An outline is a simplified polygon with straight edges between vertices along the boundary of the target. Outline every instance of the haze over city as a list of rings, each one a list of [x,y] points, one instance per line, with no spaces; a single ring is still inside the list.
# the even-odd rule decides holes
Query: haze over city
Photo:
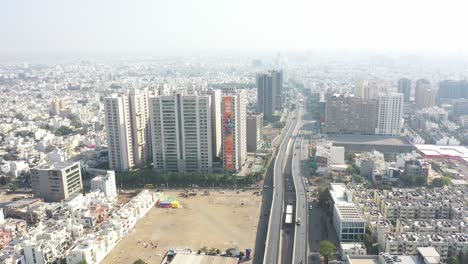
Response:
[[[0,44],[0,55],[17,54],[76,54],[127,53],[165,55],[192,55],[216,53],[299,51],[323,49],[365,50],[374,51],[441,51],[453,53],[464,52],[468,46],[464,17],[468,4],[464,1],[373,1],[369,0],[347,1],[309,1],[303,0],[283,1],[249,0],[231,1],[208,0],[194,1],[185,0],[167,1],[90,1],[62,1],[54,0],[32,1],[21,0],[17,1],[3,1],[0,11],[1,34],[4,40]]]

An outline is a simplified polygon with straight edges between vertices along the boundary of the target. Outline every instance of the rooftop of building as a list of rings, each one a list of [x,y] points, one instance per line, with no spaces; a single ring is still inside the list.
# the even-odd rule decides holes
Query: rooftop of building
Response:
[[[407,140],[403,137],[395,136],[386,136],[364,135],[328,135],[327,138],[329,140],[338,143],[357,144],[380,145],[388,145],[399,146],[410,145]]]
[[[443,158],[455,158],[468,162],[468,148],[464,146],[442,146],[436,145],[420,144],[416,144],[415,146],[419,152],[421,152],[424,156],[428,157]]]
[[[66,161],[64,162],[49,162],[39,165],[34,168],[36,170],[62,170],[69,167],[79,163],[75,162],[70,162]]]
[[[360,220],[365,221],[360,210],[358,208],[354,203],[351,203],[347,204],[335,204],[335,208],[336,207],[339,214],[343,219],[350,220]]]
[[[342,242],[341,241],[340,246],[343,250],[358,249],[366,249],[365,245],[361,242]]]
[[[27,198],[23,199],[11,202],[5,205],[5,207],[10,208],[23,208],[41,202],[41,199],[37,198]]]
[[[381,254],[382,257],[380,261],[379,256],[380,255],[353,256],[349,256],[349,264],[404,264],[424,264],[424,262],[416,256],[392,256],[388,254]]]

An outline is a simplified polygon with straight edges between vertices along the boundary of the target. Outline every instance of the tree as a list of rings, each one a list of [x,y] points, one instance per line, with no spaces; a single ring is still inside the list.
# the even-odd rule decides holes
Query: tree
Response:
[[[426,178],[423,176],[416,176],[415,179],[415,185],[418,186],[425,186],[426,184]]]
[[[359,184],[364,182],[364,178],[362,176],[358,175],[354,175],[353,178],[355,183]]]
[[[450,264],[460,264],[460,263],[457,257],[454,256],[450,258],[447,263]]]
[[[148,264],[146,262],[141,259],[139,259],[137,260],[132,264]]]
[[[66,126],[62,126],[57,129],[55,134],[58,136],[65,136],[73,133],[73,130],[69,127]]]
[[[325,208],[329,200],[329,194],[328,189],[322,188],[321,187],[318,191],[319,193],[318,202],[320,207]]]
[[[432,181],[432,185],[435,187],[441,187],[446,186],[451,184],[451,179],[450,177],[442,176],[444,177],[436,178]]]
[[[20,113],[16,113],[15,116],[15,118],[21,121],[24,121],[25,117],[24,114]]]
[[[335,250],[335,246],[332,242],[328,240],[325,240],[320,243],[320,245],[319,254],[323,256],[324,258],[325,263],[328,263],[328,259],[332,257],[334,254]]]

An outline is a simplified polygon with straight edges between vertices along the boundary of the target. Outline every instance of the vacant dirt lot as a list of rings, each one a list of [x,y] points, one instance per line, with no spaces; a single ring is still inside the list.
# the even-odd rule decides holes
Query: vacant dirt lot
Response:
[[[226,191],[222,194],[218,192],[211,191],[209,196],[201,196],[202,190],[196,197],[182,198],[177,196],[180,191],[164,192],[170,196],[179,200],[183,208],[173,209],[153,208],[136,226],[128,236],[124,238],[104,260],[102,264],[130,264],[139,258],[149,263],[159,264],[167,251],[172,248],[190,248],[195,251],[204,246],[218,248],[223,251],[232,247],[236,247],[243,251],[247,248],[254,248],[255,239],[261,204],[261,196],[254,195],[252,189],[244,192]],[[151,243],[158,246],[152,249]]]

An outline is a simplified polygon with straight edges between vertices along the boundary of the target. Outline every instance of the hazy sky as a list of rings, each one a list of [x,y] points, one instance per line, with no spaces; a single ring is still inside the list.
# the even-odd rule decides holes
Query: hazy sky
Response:
[[[126,0],[0,0],[0,54],[27,53],[64,53],[139,52],[168,53],[210,51],[283,51],[325,48],[420,50],[441,50],[456,51],[468,49],[468,30],[466,16],[468,1],[394,0],[383,1],[375,0],[287,0],[283,1],[265,0]]]

